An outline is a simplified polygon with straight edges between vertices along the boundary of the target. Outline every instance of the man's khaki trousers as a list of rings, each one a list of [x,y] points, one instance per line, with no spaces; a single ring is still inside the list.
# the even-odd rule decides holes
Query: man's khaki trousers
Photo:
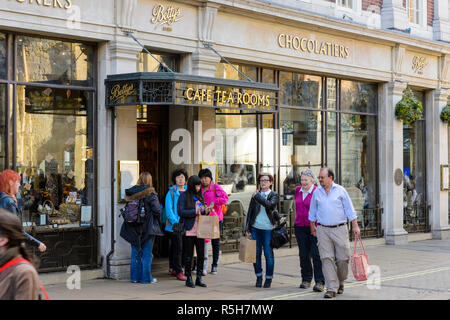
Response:
[[[318,225],[317,230],[318,247],[322,264],[322,270],[324,275],[327,291],[337,292],[340,284],[343,284],[347,278],[348,272],[348,267],[350,256],[350,246],[347,225],[331,228],[325,227]]]

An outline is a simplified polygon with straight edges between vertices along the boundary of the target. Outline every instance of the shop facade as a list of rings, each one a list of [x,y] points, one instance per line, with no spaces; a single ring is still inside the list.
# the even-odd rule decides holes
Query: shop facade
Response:
[[[441,165],[448,162],[448,128],[438,117],[450,94],[450,46],[443,42],[413,38],[398,32],[370,28],[259,1],[196,1],[190,2],[137,0],[108,1],[101,4],[84,0],[50,5],[13,1],[1,5],[0,14],[0,103],[2,107],[2,168],[13,168],[20,173],[27,227],[39,237],[55,242],[46,255],[49,271],[75,264],[85,267],[103,267],[106,276],[125,279],[129,272],[130,247],[120,236],[120,192],[125,180],[121,178],[120,161],[139,161],[139,171],[150,171],[161,200],[165,195],[173,169],[183,167],[192,175],[204,167],[212,168],[219,184],[230,194],[224,229],[223,252],[235,250],[251,194],[257,189],[256,177],[259,172],[271,172],[275,177],[275,190],[281,194],[280,211],[293,221],[295,210],[293,198],[301,170],[309,168],[317,175],[321,166],[334,168],[337,182],[347,189],[358,212],[360,226],[365,237],[384,237],[389,244],[406,243],[410,232],[431,232],[433,239],[447,238],[450,234],[448,190],[441,190]],[[134,91],[154,97],[168,88],[159,86],[119,87],[112,96],[118,103],[110,106],[111,90],[107,81],[121,79],[138,84],[137,78],[119,78],[124,74],[137,74],[154,79],[185,77],[191,85],[177,86],[176,103],[142,100]],[[394,108],[408,86],[424,105],[423,119],[408,127],[395,119]],[[255,93],[265,85],[276,89],[276,108],[271,108]],[[59,221],[40,221],[40,214],[47,204]],[[168,244],[162,239],[155,247],[155,256],[164,257]],[[166,66],[160,65],[126,33],[131,34]],[[218,91],[220,81],[236,85]],[[232,62],[242,75],[221,58]],[[212,46],[222,57],[208,47]]]

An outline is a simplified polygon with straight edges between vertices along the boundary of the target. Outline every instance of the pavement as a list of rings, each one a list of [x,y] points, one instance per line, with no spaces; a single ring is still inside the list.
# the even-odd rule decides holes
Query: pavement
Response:
[[[251,264],[239,262],[229,263],[219,262],[218,275],[209,274],[203,278],[208,287],[187,288],[184,283],[169,275],[166,268],[155,268],[153,275],[159,282],[152,284],[134,284],[128,281],[107,279],[97,279],[81,281],[79,289],[68,289],[65,283],[45,285],[51,300],[214,300],[323,300],[324,293],[313,292],[312,288],[300,290],[299,285],[301,281],[299,261],[297,248],[276,250],[275,269],[272,287],[267,289],[254,287],[256,278]],[[367,281],[356,281],[349,266],[349,276],[345,283],[345,293],[337,296],[334,300],[450,300],[450,240],[423,240],[401,245],[390,245],[380,244],[380,241],[365,241],[365,249],[374,272]]]

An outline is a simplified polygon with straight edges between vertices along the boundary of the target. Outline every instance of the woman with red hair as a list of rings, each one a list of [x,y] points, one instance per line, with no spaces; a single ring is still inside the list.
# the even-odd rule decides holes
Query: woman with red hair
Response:
[[[16,194],[19,192],[20,179],[20,175],[14,171],[9,169],[3,171],[0,175],[0,208],[4,209],[14,214],[21,220],[22,214],[17,204]],[[43,253],[46,249],[45,244],[39,241],[26,232],[24,230],[23,232],[27,239],[27,243],[37,247]]]

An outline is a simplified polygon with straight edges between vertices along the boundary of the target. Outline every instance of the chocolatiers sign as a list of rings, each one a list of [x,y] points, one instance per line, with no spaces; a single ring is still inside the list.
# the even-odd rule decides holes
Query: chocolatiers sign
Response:
[[[300,35],[292,35],[283,33],[278,35],[277,39],[278,41],[278,45],[282,48],[290,49],[296,51],[312,54],[322,55],[339,58],[347,59],[350,54],[349,47],[337,42],[333,41],[320,41],[313,39]]]

